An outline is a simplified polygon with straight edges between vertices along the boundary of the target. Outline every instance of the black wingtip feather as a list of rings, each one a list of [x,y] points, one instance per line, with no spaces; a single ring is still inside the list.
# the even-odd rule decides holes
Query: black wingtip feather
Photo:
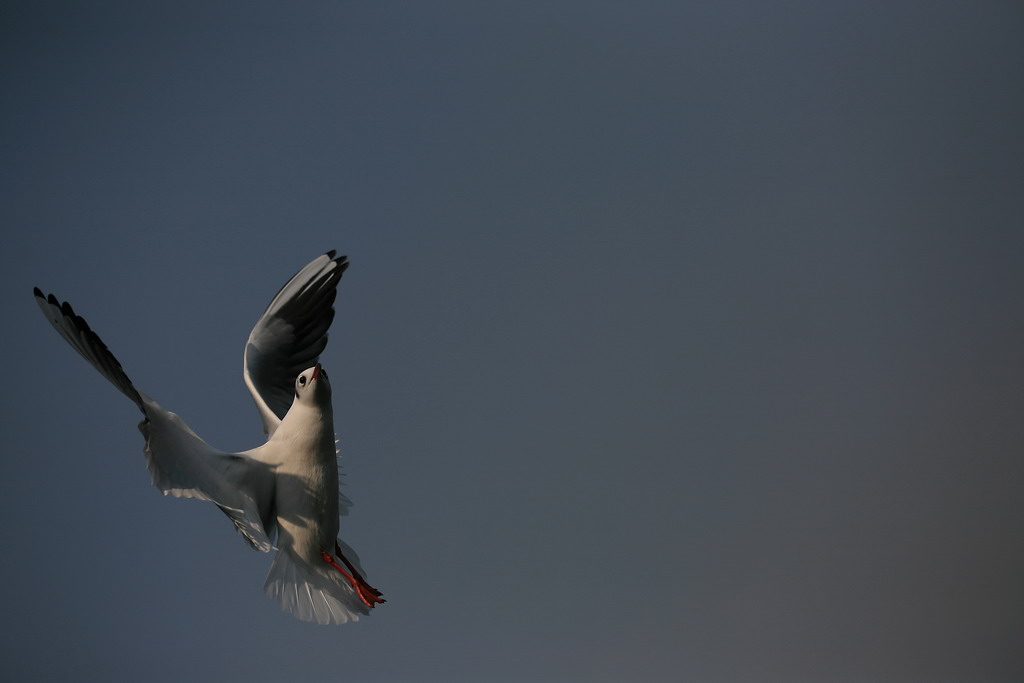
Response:
[[[146,409],[144,403],[139,393],[125,373],[119,362],[99,336],[82,317],[76,314],[69,302],[60,302],[52,292],[44,300],[42,291],[35,287],[34,291],[39,300],[44,301],[55,310],[44,313],[57,332],[84,358],[112,383],[119,390],[135,403],[145,415]]]

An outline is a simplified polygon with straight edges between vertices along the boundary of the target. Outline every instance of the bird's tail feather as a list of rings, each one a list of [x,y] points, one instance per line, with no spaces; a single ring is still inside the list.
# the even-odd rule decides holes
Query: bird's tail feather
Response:
[[[269,572],[264,589],[267,595],[276,600],[282,609],[300,620],[314,622],[322,625],[337,624],[358,620],[360,614],[369,614],[369,610],[361,601],[356,592],[338,572],[325,563],[321,566],[313,566],[296,556],[287,548],[280,548]]]

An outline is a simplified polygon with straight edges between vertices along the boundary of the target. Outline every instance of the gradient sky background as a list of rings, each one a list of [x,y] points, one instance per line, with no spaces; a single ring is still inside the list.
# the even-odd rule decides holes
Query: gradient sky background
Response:
[[[0,679],[81,681],[640,682],[974,683],[1024,681],[1024,8],[1017,2],[176,2],[2,3],[2,299],[6,358]],[[324,365],[330,368],[353,512],[342,529],[389,602],[361,623],[326,629],[295,621],[261,594],[270,557],[250,551],[213,506],[164,498],[148,483],[135,409],[50,330],[30,296],[35,284],[72,301],[111,347],[135,382],[218,447],[241,450],[260,443],[259,420],[241,381],[242,342],[277,288],[304,263],[331,247],[351,256]]]

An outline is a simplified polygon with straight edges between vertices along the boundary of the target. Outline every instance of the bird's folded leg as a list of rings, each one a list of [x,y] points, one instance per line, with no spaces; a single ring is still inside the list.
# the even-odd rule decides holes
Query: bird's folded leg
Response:
[[[361,575],[346,558],[336,543],[336,552],[348,571],[336,562],[335,558],[327,551],[321,550],[323,560],[329,564],[344,576],[356,592],[361,601],[367,606],[371,608],[386,601],[381,597],[382,593],[368,584]]]

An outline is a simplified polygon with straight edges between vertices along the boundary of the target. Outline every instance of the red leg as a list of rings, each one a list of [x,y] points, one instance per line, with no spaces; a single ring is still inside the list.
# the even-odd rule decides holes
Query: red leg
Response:
[[[339,544],[336,543],[336,554],[342,561],[355,578],[367,591],[376,596],[382,596],[381,592],[369,585],[366,581],[345,556]],[[384,600],[380,600],[379,602],[384,602]]]
[[[327,551],[321,551],[323,559],[343,575],[348,581],[364,604],[371,608],[378,604],[386,601],[381,597],[381,592],[369,585],[362,576],[358,573],[336,545],[337,554],[349,571],[341,567]]]

